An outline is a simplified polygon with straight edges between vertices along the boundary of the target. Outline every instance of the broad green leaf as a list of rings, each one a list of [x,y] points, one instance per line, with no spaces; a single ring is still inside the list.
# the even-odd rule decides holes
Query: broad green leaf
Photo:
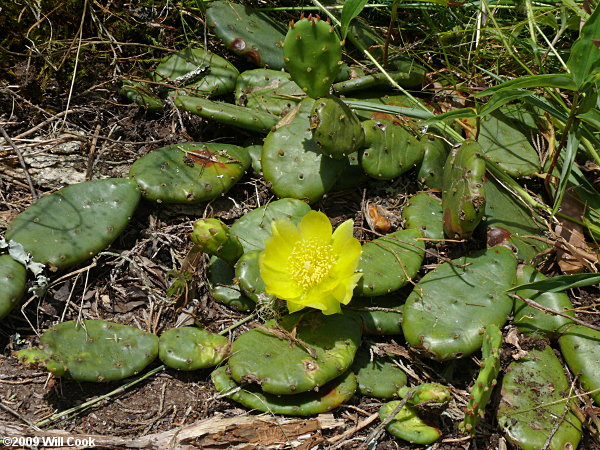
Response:
[[[600,50],[593,41],[600,41],[600,9],[598,6],[581,30],[580,36],[572,46],[570,56],[567,62],[567,66],[578,86],[582,87],[587,80],[589,76],[600,70]]]
[[[470,118],[477,117],[476,111],[471,108],[459,108],[461,109],[452,110],[442,114],[437,115],[427,120],[422,124],[426,126],[445,121],[445,120],[449,120],[461,118]]]
[[[341,35],[342,41],[345,40],[348,30],[350,23],[354,18],[358,16],[368,1],[369,0],[346,0],[344,3],[341,16]]]
[[[555,276],[544,280],[520,285],[512,288],[507,291],[508,292],[524,289],[533,289],[545,292],[558,292],[572,288],[596,285],[600,283],[600,274],[596,273],[588,273],[586,274],[579,274]]]
[[[577,118],[583,121],[593,127],[600,131],[600,111],[597,109],[592,109],[587,112],[583,114],[578,115]]]
[[[529,91],[523,90],[507,90],[505,91],[498,92],[491,97],[488,101],[479,111],[479,116],[484,116],[489,114],[513,100],[533,95],[533,93]]]
[[[475,95],[478,98],[494,94],[511,89],[521,89],[534,88],[551,87],[572,90],[577,90],[577,85],[573,79],[569,74],[545,74],[541,75],[537,75],[520,77],[489,88]]]

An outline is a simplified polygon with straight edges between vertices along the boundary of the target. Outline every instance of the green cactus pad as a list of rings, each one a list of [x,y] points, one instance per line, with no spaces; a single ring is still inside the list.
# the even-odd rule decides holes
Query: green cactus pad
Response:
[[[237,262],[235,269],[235,276],[243,293],[249,298],[258,304],[263,303],[267,303],[273,301],[275,297],[265,292],[266,286],[260,275],[259,262],[259,256],[262,251],[251,251],[244,254]]]
[[[243,295],[239,286],[234,283],[235,272],[233,267],[223,260],[214,256],[209,260],[208,271],[208,281],[209,291],[214,300],[227,306],[235,310],[243,312],[252,311],[255,307],[255,302]]]
[[[430,139],[427,135],[419,140],[424,150],[423,158],[418,167],[418,179],[421,184],[431,189],[443,190],[443,169],[449,153],[447,144],[442,139],[438,138]]]
[[[211,333],[199,328],[193,327],[181,327],[168,330],[161,335],[159,339],[159,358],[167,366],[178,370],[189,371],[207,368],[217,366],[227,357],[230,347],[228,339],[226,337]]]
[[[359,269],[363,274],[355,289],[355,294],[363,296],[377,296],[387,294],[397,290],[408,283],[418,272],[423,261],[425,244],[420,240],[421,236],[420,230],[400,230],[398,231],[364,244],[359,264]]]
[[[497,163],[505,172],[514,177],[531,175],[540,171],[540,160],[537,152],[529,142],[527,136],[520,131],[510,118],[503,114],[500,109],[487,116],[482,117],[480,121],[480,129],[478,139],[482,151],[485,157]]]
[[[291,24],[284,41],[284,60],[287,71],[291,74],[292,78],[308,96],[316,99],[327,95],[341,68],[342,47],[338,36],[329,22],[321,21],[318,16],[309,16]]]
[[[359,119],[356,115],[344,102],[337,98],[333,97],[320,98],[315,102],[310,115],[310,125],[313,135],[313,139],[324,154],[333,158],[342,158],[358,151],[364,144],[365,136]]]
[[[486,327],[482,345],[482,363],[480,371],[476,380],[470,391],[469,402],[466,409],[464,421],[459,424],[459,428],[464,432],[474,435],[477,423],[484,415],[485,409],[491,397],[493,390],[497,383],[497,378],[500,371],[500,351],[502,343],[502,335],[498,326],[493,324]]]
[[[534,333],[541,336],[552,337],[556,337],[560,328],[573,321],[565,317],[545,312],[530,306],[525,302],[515,298],[515,308],[513,324],[523,333]],[[574,316],[572,311],[573,306],[567,294],[563,292],[551,292],[539,291],[532,289],[524,289],[513,292],[518,296],[532,300],[548,308]],[[525,265],[519,267],[517,273],[517,285],[529,283],[544,280],[548,278],[535,270],[532,266]]]
[[[92,257],[112,243],[127,225],[139,202],[140,195],[135,186],[129,179],[108,179],[90,181],[68,186],[42,198],[17,216],[10,225],[5,238],[22,244],[26,251],[31,254],[34,261],[47,265],[54,270],[61,270],[80,263]]]
[[[328,412],[334,409],[350,399],[356,390],[357,384],[355,375],[349,371],[320,388],[318,392],[307,392],[298,394],[281,396],[265,393],[255,386],[247,386],[241,389],[227,372],[228,367],[221,367],[213,372],[211,377],[217,391],[231,399],[251,409],[268,413],[295,416],[306,416]]]
[[[199,250],[208,254],[216,256],[224,260],[230,265],[234,265],[243,253],[243,249],[237,238],[230,235],[229,227],[218,219],[214,218],[198,219],[193,225],[193,231],[189,236]]]
[[[402,315],[406,296],[397,292],[396,293],[374,297],[354,297],[346,309],[361,317],[363,333],[371,335],[402,335]]]
[[[451,238],[468,239],[481,220],[484,214],[486,200],[483,185],[483,178],[485,174],[485,161],[482,157],[479,144],[472,141],[466,141],[458,147],[452,150],[445,164],[443,177],[442,206],[444,213],[444,229],[447,236]]]
[[[397,391],[407,383],[407,375],[396,365],[388,359],[376,357],[371,358],[371,354],[368,350],[361,348],[357,353],[352,368],[357,377],[358,383],[358,389],[361,394],[366,396],[385,399],[390,399],[399,397]]]
[[[407,397],[409,393],[413,393],[407,401],[407,405],[414,406],[421,406],[425,408],[429,405],[446,405],[452,398],[451,392],[450,388],[438,383],[423,383],[413,387],[404,386],[399,389],[398,393],[401,398]]]
[[[162,112],[164,108],[162,100],[153,93],[152,92],[146,83],[143,83],[125,80],[119,92],[123,96],[135,103],[145,108],[150,111]]]
[[[438,440],[441,436],[440,430],[425,423],[417,414],[416,410],[412,407],[404,406],[396,415],[392,421],[387,425],[386,430],[395,437],[416,444],[425,445],[430,444]],[[379,411],[379,416],[382,421],[392,414],[401,401],[393,401],[383,405]]]
[[[324,155],[312,137],[310,126],[310,114],[315,101],[309,98],[304,100],[278,124],[277,129],[273,131],[265,138],[261,160],[264,178],[272,184],[272,191],[281,198],[286,197],[306,200],[312,203],[318,200],[331,189],[348,163],[347,159],[333,159]]]
[[[335,92],[342,94],[358,91],[365,89],[371,89],[389,85],[389,79],[384,73],[375,73],[338,82],[332,85]],[[421,67],[415,65],[411,68],[407,67],[406,71],[391,71],[387,73],[394,81],[402,87],[408,89],[420,89],[423,84],[425,74],[425,70]]]
[[[389,180],[395,178],[416,166],[422,160],[424,148],[412,134],[401,126],[385,121],[368,120],[362,123],[365,135],[365,147],[360,155],[361,164],[365,173],[378,180]]]
[[[216,121],[223,124],[261,133],[267,133],[279,122],[279,117],[259,110],[255,110],[219,101],[214,101],[204,98],[192,96],[179,95],[174,98],[175,105],[191,113],[207,119]]]
[[[350,367],[360,343],[361,336],[359,323],[352,316],[339,314],[325,316],[319,311],[299,313],[283,317],[278,324],[272,320],[265,324],[266,329],[256,328],[241,335],[232,345],[232,355],[229,360],[232,378],[239,383],[258,383],[264,392],[274,394],[296,394],[316,389],[344,373]]]
[[[251,159],[251,163],[254,174],[258,176],[262,176],[262,165],[261,161],[262,149],[262,145],[252,145],[245,148]]]
[[[216,96],[226,94],[234,90],[236,80],[239,74],[238,70],[233,65],[223,58],[201,48],[187,48],[181,51],[165,57],[156,68],[154,74],[154,81],[166,83],[170,87],[185,87],[185,91],[181,89],[180,94],[187,93],[193,95]]]
[[[402,217],[405,221],[405,228],[418,230],[422,233],[424,237],[432,239],[444,239],[443,222],[443,216],[442,203],[440,199],[426,192],[422,192],[412,196],[402,210]]]
[[[216,36],[220,38],[231,51],[246,58],[250,62],[258,66],[279,70],[284,68],[282,43],[285,37],[285,27],[262,12],[251,7],[227,1],[211,1],[206,11],[207,22]]]
[[[181,143],[160,148],[151,152],[137,160],[130,169],[129,175],[137,184],[146,199],[162,203],[172,203],[193,204],[211,200],[228,191],[244,174],[249,167],[251,162],[249,155],[243,148],[234,145],[211,143]]]
[[[48,370],[58,376],[67,371],[75,381],[106,382],[118,380],[138,374],[158,356],[158,338],[152,334],[130,326],[99,320],[85,320],[78,324],[74,321],[63,322],[46,331],[41,338],[41,350],[47,355],[47,359],[38,351],[32,356],[32,351],[17,352],[16,356],[24,362],[35,362],[46,365]]]
[[[24,295],[26,289],[27,273],[25,267],[20,263],[16,261],[9,255],[0,255],[0,320],[7,316],[20,302]]]
[[[406,340],[411,345],[423,350],[430,356],[438,360],[447,360],[470,355],[481,347],[485,327],[490,324],[503,325],[512,309],[513,301],[505,292],[514,285],[516,274],[516,259],[508,248],[496,246],[468,257],[462,257],[442,264],[421,279],[405,302],[403,321],[403,329]]]
[[[570,394],[570,386],[560,362],[549,346],[542,350],[530,350],[527,356],[511,363],[503,378],[500,404],[497,413],[498,423],[508,440],[515,445],[525,450],[535,450],[543,448],[549,436],[553,434],[549,448],[554,449],[577,448],[582,433],[580,420],[569,410],[563,418],[568,405],[566,399]]]
[[[230,229],[231,235],[238,238],[245,252],[265,249],[265,240],[271,236],[271,223],[275,220],[281,219],[290,221],[297,225],[306,214],[311,210],[310,206],[301,200],[285,198],[267,204],[251,211],[234,222]]]
[[[534,211],[529,210],[509,192],[492,180],[486,180],[484,184],[486,203],[485,209],[486,225],[490,227],[497,227],[505,229],[511,233],[510,242],[517,248],[517,257],[527,263],[531,261],[535,255],[549,248],[549,244],[524,236],[544,236],[547,227],[543,225],[542,218]]]
[[[367,183],[370,179],[364,172],[360,164],[359,159],[358,152],[350,154],[347,158],[348,163],[342,171],[337,181],[331,189],[334,192],[352,189]]]
[[[569,368],[573,374],[579,375],[578,380],[586,391],[596,391],[589,394],[594,400],[597,405],[600,405],[600,371],[598,370],[600,358],[600,332],[581,325],[573,325],[568,327],[559,340],[561,352]]]
[[[264,69],[255,69],[241,73],[236,83],[235,96],[237,105],[251,109],[261,111],[281,117],[293,110],[296,105],[305,95],[298,85],[291,80],[291,76],[288,73],[274,70]]]

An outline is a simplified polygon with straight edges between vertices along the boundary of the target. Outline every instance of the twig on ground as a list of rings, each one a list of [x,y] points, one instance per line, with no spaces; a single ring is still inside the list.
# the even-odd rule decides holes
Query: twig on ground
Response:
[[[3,136],[5,140],[6,140],[16,153],[19,160],[20,164],[23,169],[25,176],[31,192],[33,199],[37,200],[39,196],[38,195],[36,189],[35,189],[26,164],[21,152],[8,135],[5,130],[1,125],[0,127],[0,132]]]

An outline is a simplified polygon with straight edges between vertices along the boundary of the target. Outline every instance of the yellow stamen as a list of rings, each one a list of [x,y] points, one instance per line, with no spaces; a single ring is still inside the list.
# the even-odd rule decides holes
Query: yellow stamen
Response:
[[[308,240],[300,240],[294,247],[288,258],[289,265],[292,279],[304,289],[309,289],[319,283],[326,278],[332,268],[335,264],[336,260],[332,245],[320,243],[314,239]]]

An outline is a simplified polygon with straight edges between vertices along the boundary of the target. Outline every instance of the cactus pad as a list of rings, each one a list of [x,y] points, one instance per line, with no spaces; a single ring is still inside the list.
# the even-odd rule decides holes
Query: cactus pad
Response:
[[[514,284],[516,268],[516,259],[509,249],[497,246],[469,257],[462,257],[442,264],[421,279],[405,302],[403,321],[403,332],[408,343],[423,350],[430,356],[438,360],[458,358],[472,354],[481,347],[485,327],[490,324],[503,325],[512,309],[513,304],[512,299],[504,292]]]
[[[154,81],[163,82],[172,88],[184,87],[191,94],[195,95],[216,96],[226,94],[233,91],[239,72],[233,65],[223,58],[201,48],[187,48],[163,59],[156,68],[154,74]]]
[[[233,223],[230,229],[231,235],[238,238],[245,252],[265,249],[265,240],[271,236],[271,223],[275,220],[284,219],[298,225],[303,217],[311,210],[310,206],[301,200],[285,198],[267,204],[267,205],[257,208],[246,214]]]
[[[416,410],[412,407],[408,406],[404,406],[396,415],[392,421],[387,425],[386,430],[395,437],[416,444],[425,445],[430,444],[438,440],[441,436],[440,430],[425,423],[417,414]],[[392,414],[401,401],[393,401],[383,405],[379,411],[379,416],[382,421]]]
[[[423,383],[413,387],[404,386],[399,389],[398,393],[401,398],[407,397],[409,393],[412,393],[411,397],[407,400],[407,405],[426,408],[429,406],[446,405],[452,398],[451,391],[448,387],[438,383]]]
[[[534,333],[541,336],[555,337],[563,326],[573,321],[563,316],[548,313],[527,305],[524,301],[515,298],[515,309],[513,322],[522,333]],[[572,311],[573,306],[567,294],[563,292],[548,292],[531,289],[522,289],[515,291],[515,294],[521,297],[530,299],[544,306],[560,312],[564,312],[569,315],[575,315]],[[547,279],[547,277],[536,271],[534,267],[526,265],[518,267],[517,276],[517,285],[524,284]]]
[[[472,141],[466,141],[458,147],[452,150],[445,164],[443,178],[442,206],[444,213],[444,231],[448,237],[453,238],[466,239],[470,237],[484,215],[486,199],[484,194],[483,179],[485,172],[485,161],[482,157],[479,144]]]
[[[600,373],[598,366],[600,359],[600,332],[581,325],[571,325],[563,334],[559,339],[559,343],[562,354],[568,366],[572,373],[579,376],[578,380],[586,391],[592,391],[589,395],[593,398],[596,404],[600,406]]]
[[[418,180],[423,185],[431,189],[437,189],[441,190],[443,187],[443,169],[448,156],[448,148],[445,142],[439,138],[429,139],[428,135],[419,140],[424,149],[423,158],[418,167]]]
[[[408,229],[420,230],[424,237],[432,239],[444,239],[443,222],[443,215],[442,204],[440,199],[426,192],[422,192],[412,196],[402,210],[402,216],[405,221],[405,227]]]
[[[389,180],[395,178],[416,166],[422,160],[424,148],[412,134],[401,126],[385,121],[368,120],[362,123],[365,135],[365,146],[361,154],[361,164],[365,173],[376,179],[383,180]]]
[[[237,383],[258,383],[264,392],[275,394],[294,394],[316,389],[342,374],[350,367],[360,343],[361,336],[359,323],[351,316],[338,314],[326,316],[319,311],[299,313],[283,317],[278,324],[274,321],[267,322],[264,328],[255,328],[241,335],[232,345],[232,355],[228,361],[232,377]]]
[[[193,225],[193,230],[190,236],[191,239],[201,251],[211,255],[214,255],[224,260],[230,265],[234,265],[237,260],[242,256],[243,248],[236,237],[231,236],[229,228],[222,222],[218,219],[212,218],[198,219]]]
[[[239,286],[234,283],[235,269],[225,261],[214,256],[209,260],[208,271],[208,281],[209,291],[214,300],[227,306],[235,310],[244,312],[253,310],[255,307],[255,302],[243,295]]]
[[[347,309],[360,316],[362,323],[363,333],[373,335],[402,335],[402,315],[406,296],[395,292],[397,293],[374,297],[354,297],[349,305]]]
[[[128,223],[138,204],[140,195],[131,181],[126,179],[102,179],[68,186],[42,198],[17,216],[10,225],[5,238],[22,244],[26,251],[32,255],[33,260],[59,270],[78,264],[92,257],[112,243]]]
[[[213,372],[211,377],[217,391],[235,401],[249,408],[271,414],[278,414],[294,416],[306,416],[328,412],[334,409],[351,398],[356,390],[357,384],[355,375],[349,371],[320,388],[318,392],[308,392],[291,395],[280,396],[264,393],[254,386],[250,386],[240,389],[238,385],[227,372],[227,367],[221,367]]]
[[[25,294],[27,275],[25,267],[20,263],[16,261],[9,255],[0,255],[0,320],[7,316],[19,303]]]
[[[179,370],[189,371],[213,367],[219,365],[229,353],[230,346],[227,338],[196,327],[181,327],[168,330],[161,335],[159,339],[159,357],[163,363],[169,367]]]
[[[565,400],[570,394],[570,386],[560,362],[549,346],[542,350],[530,350],[527,356],[511,363],[503,378],[500,404],[497,413],[498,423],[508,440],[515,445],[525,450],[543,449],[549,436],[553,434],[549,448],[555,449],[576,448],[581,438],[581,422],[570,410],[569,404]]]
[[[211,1],[206,11],[207,22],[216,36],[220,38],[231,51],[242,56],[258,66],[279,70],[284,68],[282,43],[285,37],[285,28],[262,12],[248,6],[226,1]]]
[[[310,128],[310,114],[315,101],[311,99],[305,99],[287,116],[278,124],[277,129],[273,131],[265,138],[261,160],[264,178],[272,184],[272,191],[279,197],[287,197],[306,200],[312,202],[319,200],[325,193],[331,189],[348,163],[346,159],[333,159],[323,154],[313,138]]]
[[[284,60],[287,70],[295,81],[309,97],[317,98],[326,96],[341,68],[342,47],[339,38],[330,23],[320,20],[318,16],[309,16],[291,24],[284,41]]]
[[[135,103],[145,108],[150,111],[162,112],[164,108],[162,100],[152,93],[152,92],[146,83],[143,83],[125,80],[120,90],[120,94]]]
[[[160,148],[151,152],[137,160],[130,169],[129,176],[136,182],[145,198],[154,201],[168,203],[185,203],[192,204],[214,199],[229,190],[244,174],[250,165],[250,158],[245,149],[234,145],[210,143],[182,143]]]
[[[291,76],[288,73],[274,70],[264,69],[255,69],[241,73],[236,83],[235,96],[237,105],[251,109],[261,111],[281,117],[293,110],[296,105],[305,95],[298,85],[291,80]]]
[[[352,368],[357,377],[359,392],[363,395],[377,398],[390,399],[399,397],[397,391],[407,383],[407,376],[399,367],[389,360],[375,356],[371,361],[371,356],[368,350],[361,348],[357,353]]]
[[[235,269],[235,276],[242,291],[246,296],[258,304],[273,301],[275,297],[265,292],[266,286],[260,275],[259,260],[260,251],[249,251],[242,256],[237,262]]]
[[[369,296],[377,296],[387,294],[397,290],[409,282],[419,271],[424,255],[424,241],[416,240],[422,236],[418,230],[401,230],[374,240],[364,245],[359,264],[359,269],[363,274],[355,289],[356,295]]]
[[[86,320],[79,324],[74,321],[63,322],[46,331],[41,338],[41,350],[32,355],[32,351],[17,352],[16,356],[24,362],[37,362],[46,365],[48,370],[58,376],[66,372],[76,381],[107,382],[123,379],[137,374],[155,359],[158,354],[158,338],[151,334],[130,326],[99,320]],[[44,359],[42,352],[47,355]]]

